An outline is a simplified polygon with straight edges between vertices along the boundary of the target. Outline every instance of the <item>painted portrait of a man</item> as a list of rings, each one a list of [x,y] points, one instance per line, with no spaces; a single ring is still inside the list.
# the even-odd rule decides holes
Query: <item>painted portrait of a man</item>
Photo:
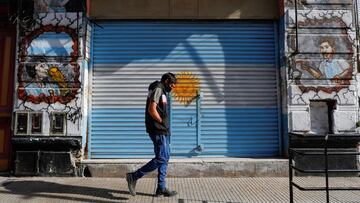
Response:
[[[336,44],[334,38],[325,37],[321,37],[318,41],[319,50],[323,58],[318,68],[311,67],[308,63],[301,61],[300,64],[300,68],[310,74],[313,78],[318,79],[325,79],[328,85],[343,85],[342,79],[348,79],[351,77],[352,69],[349,63],[345,60],[341,58],[334,58],[334,54],[336,53]]]

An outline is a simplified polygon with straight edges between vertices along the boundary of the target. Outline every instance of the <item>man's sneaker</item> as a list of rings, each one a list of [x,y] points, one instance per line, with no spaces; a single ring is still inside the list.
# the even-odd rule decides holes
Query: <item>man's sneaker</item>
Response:
[[[156,194],[157,198],[159,196],[171,197],[177,195],[177,192],[175,191],[171,191],[166,188],[162,190],[158,188],[157,187]]]
[[[134,196],[136,195],[135,186],[136,188],[136,183],[137,181],[133,179],[133,174],[131,173],[127,173],[126,176],[126,180],[128,184],[128,188],[131,195]]]

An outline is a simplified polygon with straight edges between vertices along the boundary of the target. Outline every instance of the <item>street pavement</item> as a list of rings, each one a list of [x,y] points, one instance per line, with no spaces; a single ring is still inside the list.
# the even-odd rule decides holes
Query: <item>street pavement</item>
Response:
[[[124,178],[84,178],[44,177],[0,177],[0,202],[12,203],[13,202],[32,202],[36,203],[49,202],[92,202],[109,203],[113,202],[166,203],[273,203],[289,203],[289,182],[287,177],[270,177],[218,178],[168,178],[168,188],[176,190],[179,194],[174,197],[169,198],[165,197],[154,197],[153,195],[156,189],[156,178],[144,178],[138,181],[136,189],[137,195],[132,197],[128,191],[126,182]],[[294,203],[322,203],[326,202],[326,193],[323,191],[318,192],[310,191],[300,191],[294,187]],[[360,191],[330,191],[330,202],[333,203],[360,203]],[[347,178],[338,177],[334,178],[330,178],[330,186],[345,186],[360,187],[360,177],[355,177]],[[325,179],[322,177],[296,177],[294,181],[303,186],[325,186]]]

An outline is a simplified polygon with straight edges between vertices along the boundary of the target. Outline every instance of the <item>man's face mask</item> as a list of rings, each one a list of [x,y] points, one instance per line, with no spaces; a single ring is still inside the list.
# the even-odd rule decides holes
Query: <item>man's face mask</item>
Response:
[[[171,92],[171,91],[175,86],[175,84],[173,83],[169,83],[165,85],[165,91],[167,92]]]

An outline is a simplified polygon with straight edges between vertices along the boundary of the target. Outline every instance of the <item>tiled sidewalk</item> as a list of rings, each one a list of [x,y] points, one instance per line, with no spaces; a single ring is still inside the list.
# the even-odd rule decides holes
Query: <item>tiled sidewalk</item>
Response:
[[[170,198],[163,197],[159,198],[153,196],[156,188],[156,180],[152,178],[145,178],[140,180],[137,185],[137,196],[133,197],[128,193],[126,181],[122,178],[47,178],[41,177],[27,178],[1,177],[0,196],[0,202],[32,202],[36,203],[47,202],[118,202],[131,202],[148,203],[152,202],[197,203],[283,203],[289,203],[289,185],[288,178],[179,178],[168,178],[168,188],[177,190],[179,194],[177,196]],[[330,191],[330,203],[351,203],[360,202],[360,191]],[[295,203],[321,203],[326,202],[325,196],[325,192],[305,192],[294,189]],[[355,186],[360,187],[360,178],[330,178],[330,186]],[[318,177],[311,177],[309,178],[296,178],[295,181],[302,185],[313,186],[324,186],[324,178]]]

